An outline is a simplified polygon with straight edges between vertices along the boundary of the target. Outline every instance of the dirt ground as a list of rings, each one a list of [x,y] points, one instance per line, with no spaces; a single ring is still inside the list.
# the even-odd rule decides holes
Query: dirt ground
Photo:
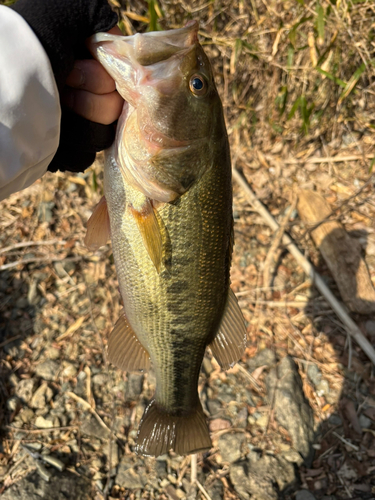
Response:
[[[153,374],[124,374],[108,365],[105,352],[107,338],[122,309],[110,244],[93,253],[84,248],[85,223],[102,194],[102,156],[85,174],[49,173],[24,192],[16,193],[0,204],[0,424],[1,428],[0,467],[1,492],[5,498],[39,498],[30,484],[47,498],[58,498],[59,483],[74,478],[77,499],[189,498],[216,499],[375,499],[375,402],[374,367],[325,298],[318,291],[307,274],[248,199],[244,190],[234,181],[235,242],[231,284],[238,298],[248,327],[248,348],[240,364],[224,374],[208,352],[203,365],[199,388],[209,421],[215,448],[197,457],[197,482],[191,485],[191,459],[170,454],[158,460],[135,457],[133,449],[138,423],[155,385]],[[342,302],[337,282],[312,238],[313,229],[302,221],[297,202],[303,189],[318,192],[330,206],[329,220],[340,222],[365,262],[371,286],[375,284],[375,177],[372,173],[375,157],[375,4],[371,1],[238,0],[122,2],[111,1],[121,10],[123,31],[127,34],[153,29],[181,27],[188,19],[200,20],[200,39],[213,65],[217,86],[223,102],[231,148],[233,166],[242,173],[253,192],[318,271],[333,294]],[[286,405],[296,404],[295,427],[292,414],[283,420],[271,380],[287,358],[300,402],[286,395]],[[375,306],[371,289],[365,299],[368,314],[361,314],[345,307],[363,335],[375,346]],[[59,458],[66,471],[47,462],[44,467],[53,478],[46,482],[37,453]],[[262,472],[253,465],[267,459],[267,470]],[[357,298],[360,285],[358,281],[348,293]],[[255,475],[260,482],[257,490],[250,482]],[[305,445],[298,445],[297,432]],[[359,260],[349,264],[359,269]]]

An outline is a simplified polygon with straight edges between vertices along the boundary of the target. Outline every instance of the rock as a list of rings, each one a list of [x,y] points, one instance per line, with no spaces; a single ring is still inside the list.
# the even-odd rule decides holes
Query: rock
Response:
[[[74,378],[77,374],[77,368],[71,363],[64,361],[63,364],[63,368],[61,374],[61,376],[69,378]]]
[[[115,441],[111,441],[111,443],[106,443],[103,448],[103,452],[107,457],[107,462],[108,466],[110,464],[111,469],[115,467],[119,464],[119,451],[117,443]]]
[[[139,471],[135,472],[134,467],[129,467],[125,464],[120,464],[116,478],[116,484],[126,489],[137,489],[142,488],[147,481],[144,476],[140,476]]]
[[[256,354],[257,355],[247,361],[248,370],[250,373],[252,372],[257,368],[265,365],[270,367],[274,365],[276,362],[276,357],[275,352],[270,349],[266,348]]]
[[[19,413],[19,417],[22,422],[27,423],[31,421],[34,417],[34,412],[29,408],[25,408]]]
[[[51,360],[55,360],[60,358],[60,350],[54,347],[50,347],[45,353],[46,357]]]
[[[129,373],[128,375],[127,394],[127,396],[126,394],[128,400],[133,400],[138,399],[139,395],[142,393],[143,385],[143,381],[144,377],[143,374],[133,373]]]
[[[68,499],[81,500],[91,500],[96,497],[89,480],[82,476],[78,476],[67,471],[63,472],[55,472],[53,468],[48,468],[52,476],[49,483],[42,479],[36,471],[27,476],[14,484],[2,494],[2,500],[39,500],[43,499],[64,500]]]
[[[322,376],[322,375],[318,367],[315,363],[309,363],[307,369],[307,375],[309,379],[315,387],[321,382]]]
[[[246,439],[245,435],[242,433],[228,433],[222,435],[218,440],[218,445],[220,452],[223,461],[231,463],[235,462],[241,458],[242,452],[242,446]]]
[[[17,410],[20,406],[21,402],[19,398],[17,396],[13,396],[6,401],[6,406],[9,411],[13,412]]]
[[[54,427],[54,424],[52,420],[45,419],[44,417],[40,416],[38,416],[35,421],[35,426],[42,429],[45,429]]]
[[[329,385],[327,380],[326,379],[322,379],[320,383],[316,386],[316,392],[318,396],[318,397],[325,396],[328,394],[329,394]]]
[[[298,465],[302,465],[303,461],[303,459],[299,453],[296,451],[291,449],[287,451],[285,451],[282,453],[282,457],[286,459],[288,462],[293,463],[297,463]]]
[[[366,333],[370,335],[371,336],[375,336],[375,321],[373,320],[368,320],[365,325]]]
[[[224,487],[222,481],[215,481],[210,487],[206,487],[206,490],[211,500],[222,500],[224,497]]]
[[[83,421],[80,429],[83,434],[100,439],[108,439],[110,435],[110,432],[99,424],[98,420],[94,416],[90,415]]]
[[[55,379],[59,370],[59,364],[56,362],[52,360],[48,360],[44,362],[38,365],[37,364],[36,371],[35,371],[37,376],[45,380],[51,381]]]
[[[240,462],[231,466],[230,471],[230,478],[234,487],[242,500],[279,500],[279,492],[293,486],[296,482],[296,478],[294,466],[282,458],[266,455],[255,461],[251,460]]]
[[[316,500],[315,496],[309,491],[307,490],[300,490],[296,492],[296,495],[295,500]]]
[[[303,393],[302,382],[295,363],[291,357],[287,356],[274,368],[269,373],[266,380],[269,395],[274,398],[274,408],[276,419],[288,432],[292,440],[293,446],[304,458],[306,465],[310,465],[314,453],[312,447],[314,435],[314,429],[313,412]]]
[[[366,429],[370,428],[372,424],[372,420],[366,416],[362,414],[359,418],[359,423],[362,429]]]
[[[103,386],[107,383],[108,379],[108,375],[105,373],[98,373],[92,377],[92,381],[93,385],[98,386]]]
[[[37,409],[42,409],[46,406],[46,402],[49,402],[52,398],[53,394],[52,390],[48,387],[47,383],[43,383],[35,392],[31,400],[30,405],[32,408]]]
[[[215,417],[222,409],[222,407],[221,402],[215,399],[208,399],[206,405],[208,410],[211,416],[211,417]]]
[[[16,387],[15,393],[23,402],[27,403],[31,400],[34,389],[36,383],[35,379],[24,379],[19,382]]]

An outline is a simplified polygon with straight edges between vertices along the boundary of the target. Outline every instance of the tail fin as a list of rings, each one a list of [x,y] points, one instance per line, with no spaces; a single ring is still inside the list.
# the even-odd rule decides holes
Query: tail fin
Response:
[[[204,413],[199,401],[197,408],[187,415],[181,416],[172,415],[159,408],[154,399],[146,409],[140,423],[137,438],[136,452],[148,456],[158,456],[167,453],[170,449],[180,455],[184,455],[210,449],[212,445]]]

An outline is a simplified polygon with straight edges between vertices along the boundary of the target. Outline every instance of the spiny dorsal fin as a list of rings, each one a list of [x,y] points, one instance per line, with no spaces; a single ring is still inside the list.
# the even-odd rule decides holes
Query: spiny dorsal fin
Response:
[[[156,457],[164,454],[171,450],[180,455],[184,455],[210,449],[212,445],[205,416],[200,403],[186,415],[174,415],[169,413],[158,406],[154,399],[146,409],[140,423],[137,437],[136,452],[143,455]]]
[[[126,371],[147,370],[150,365],[150,358],[148,353],[139,341],[136,335],[128,322],[124,313],[119,318],[109,337],[108,344],[108,358],[111,363],[122,370]]]
[[[153,207],[150,200],[146,199],[140,211],[132,207],[130,208],[134,217],[143,240],[144,245],[158,273],[160,272],[160,270],[162,259],[162,238],[156,215],[155,215]]]
[[[227,301],[224,311],[223,316],[216,335],[214,339],[209,345],[214,356],[221,368],[225,370],[233,366],[242,356],[246,347],[247,333],[243,316],[235,295],[231,289],[229,291]]]
[[[92,250],[96,250],[107,243],[110,238],[110,223],[107,205],[104,195],[96,206],[92,214],[87,223],[87,232],[84,241],[84,243],[88,249]]]

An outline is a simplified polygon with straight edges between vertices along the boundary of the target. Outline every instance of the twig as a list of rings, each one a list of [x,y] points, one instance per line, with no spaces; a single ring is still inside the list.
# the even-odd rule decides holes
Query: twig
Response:
[[[331,433],[335,436],[340,440],[346,445],[350,447],[356,451],[359,451],[359,447],[353,444],[352,443],[341,436],[336,432],[335,431]]]
[[[5,271],[3,270],[11,269],[23,264],[36,263],[41,262],[45,262],[70,261],[78,261],[82,259],[82,257],[42,257],[40,258],[33,258],[23,259],[10,263],[0,266],[0,271]]]
[[[112,432],[99,415],[92,407],[89,403],[75,394],[75,393],[69,391],[65,394],[69,397],[70,397],[75,400],[85,408],[91,412],[97,420],[102,427],[112,434]]]
[[[22,242],[0,249],[0,254],[5,253],[9,251],[17,249],[31,246],[48,245],[58,244],[59,245],[65,245],[67,241],[54,239],[55,240],[36,241]]]
[[[365,155],[356,155],[344,156],[322,157],[315,157],[296,159],[284,159],[281,161],[285,164],[296,164],[309,163],[316,164],[323,163],[338,162],[353,161],[367,159],[373,159],[375,154],[367,154]]]
[[[197,454],[192,454],[191,457],[191,476],[190,480],[191,484],[195,484],[197,481]]]
[[[319,274],[315,270],[312,264],[306,259],[287,234],[283,235],[283,243],[287,249],[294,257],[313,282],[317,288],[330,304],[332,308],[340,319],[344,324],[346,329],[373,363],[375,366],[375,351],[371,344],[364,336],[357,326],[347,313],[340,302],[336,298],[327,286]],[[261,202],[257,199],[244,178],[234,167],[233,169],[233,176],[244,191],[249,202],[253,207],[265,220],[270,227],[275,231],[279,228],[278,224]]]
[[[11,426],[6,426],[6,428],[15,432],[28,433],[32,434],[45,433],[56,431],[70,430],[74,430],[80,428],[76,425],[72,426],[68,426],[54,427],[42,429],[26,429],[18,428]]]
[[[264,392],[263,388],[259,385],[255,378],[241,365],[238,363],[236,366],[250,381],[258,393],[264,393]]]
[[[0,348],[4,347],[6,345],[11,342],[20,338],[22,338],[22,335],[18,334],[19,335],[16,335],[7,339],[4,341],[0,343]]]
[[[208,493],[197,479],[195,482],[195,483],[198,487],[198,488],[206,499],[207,500],[212,500],[209,494]]]
[[[270,247],[263,265],[263,287],[271,287],[272,277],[275,271],[276,261],[274,257],[278,247],[279,247],[281,242],[287,225],[291,214],[295,208],[297,202],[297,198],[295,195],[289,208],[284,216],[276,233]],[[267,295],[271,295],[270,291]]]

